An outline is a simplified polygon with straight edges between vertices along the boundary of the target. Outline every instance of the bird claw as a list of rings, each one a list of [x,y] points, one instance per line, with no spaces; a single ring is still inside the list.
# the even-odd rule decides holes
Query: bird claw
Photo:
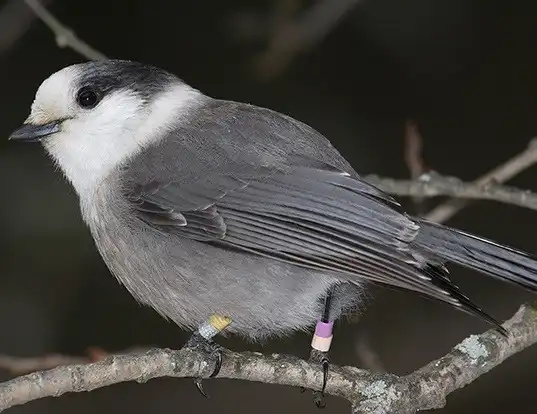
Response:
[[[314,392],[314,395],[313,400],[317,408],[322,409],[326,407],[326,403],[324,400],[324,394],[319,392]]]
[[[214,362],[214,368],[212,372],[209,376],[209,378],[213,378],[217,376],[222,366],[222,351],[225,349],[212,340],[209,340],[200,335],[199,332],[195,332],[189,339],[182,349],[190,349],[195,350],[204,354],[206,360]],[[199,377],[194,379],[194,384],[203,397],[210,398],[203,388],[203,378]]]
[[[327,383],[330,363],[328,358],[327,353],[312,349],[309,359],[310,362],[319,363],[321,364],[323,371],[323,381],[322,386],[320,391],[313,391],[313,401],[317,408],[321,409],[326,407],[326,403],[324,401],[324,395]],[[301,387],[301,392],[305,392],[305,388]]]
[[[204,397],[208,399],[209,398],[208,394],[204,391],[203,386],[203,379],[201,378],[195,378],[194,381],[193,381],[197,389],[201,394]]]
[[[325,356],[322,361],[323,373],[323,383],[321,392],[324,394],[326,388],[328,377],[330,363],[327,357]]]
[[[222,365],[222,350],[223,348],[217,345],[218,348],[213,355],[217,356],[216,357],[215,366],[213,371],[210,375],[209,378],[213,378],[217,376],[219,373],[221,369]]]

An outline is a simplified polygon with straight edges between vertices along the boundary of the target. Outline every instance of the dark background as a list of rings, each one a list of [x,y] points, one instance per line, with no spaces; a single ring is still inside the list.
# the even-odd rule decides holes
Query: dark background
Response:
[[[50,10],[82,38],[108,56],[142,61],[166,68],[209,95],[266,106],[294,116],[324,133],[360,172],[405,178],[409,174],[403,159],[404,123],[409,117],[416,121],[424,138],[426,163],[439,172],[470,181],[523,149],[537,130],[537,103],[536,6],[529,2],[450,0],[370,0],[361,2],[320,42],[300,55],[278,77],[260,78],[264,68],[251,62],[267,45],[267,37],[239,36],[247,12],[264,19],[274,10],[276,1],[166,0],[49,1]],[[6,136],[26,118],[34,94],[42,80],[65,65],[85,60],[71,50],[58,48],[49,29],[36,19],[19,39],[3,50],[0,56],[1,130],[6,140],[0,140],[0,252],[0,353],[19,356],[34,356],[57,352],[80,355],[92,344],[114,352],[134,346],[180,347],[187,335],[159,318],[152,310],[140,307],[109,274],[80,218],[75,195],[39,146],[8,143]],[[333,363],[360,366],[357,344],[366,339],[388,371],[405,374],[444,354],[467,335],[488,329],[481,321],[441,305],[407,294],[374,288],[356,323],[339,323],[332,350]],[[189,380],[161,379],[144,384],[122,384],[89,393],[39,401],[11,409],[9,413],[114,413],[120,410],[131,413],[216,412],[223,413],[316,413],[309,393],[301,394],[298,389],[224,380],[207,381],[204,386],[211,396],[210,401],[200,397]],[[466,388],[451,395],[443,413],[535,413],[537,347],[517,355]],[[474,203],[448,223],[532,252],[537,252],[536,213],[495,203]],[[453,279],[477,302],[500,320],[508,317],[531,296],[524,291],[458,268],[452,268]],[[306,357],[311,336],[299,334],[284,341],[267,343],[262,352],[284,352]],[[536,175],[535,167],[509,183],[532,189]],[[345,401],[329,397],[326,413],[346,413],[350,409]],[[252,347],[234,340],[225,344],[238,350]],[[301,9],[308,9],[314,2],[301,1]],[[7,35],[8,26],[1,26],[0,39]]]

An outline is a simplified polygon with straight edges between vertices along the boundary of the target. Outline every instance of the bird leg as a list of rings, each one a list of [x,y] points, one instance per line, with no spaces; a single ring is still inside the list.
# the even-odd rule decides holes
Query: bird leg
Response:
[[[326,404],[324,402],[324,393],[328,379],[329,367],[330,364],[328,354],[333,336],[332,334],[333,322],[326,322],[319,320],[316,326],[315,333],[313,337],[311,345],[312,349],[310,353],[309,362],[320,364],[323,370],[323,383],[320,391],[314,391],[313,401],[318,408],[324,408]]]
[[[216,343],[212,338],[225,329],[231,322],[231,318],[215,314],[199,326],[197,331],[195,331],[183,347],[183,349],[190,349],[195,350],[204,354],[207,360],[213,362],[215,368],[208,378],[212,378],[219,374],[222,363],[222,353],[223,347]],[[197,377],[199,378],[194,379],[194,383],[199,391],[204,397],[208,398],[208,396],[205,392],[202,385],[203,378]]]
[[[325,299],[323,315],[321,319],[317,322],[311,345],[312,349],[309,358],[309,362],[320,364],[323,370],[323,383],[320,391],[314,391],[313,396],[313,401],[318,408],[323,408],[327,405],[324,402],[324,393],[327,383],[330,363],[329,361],[328,354],[333,336],[332,334],[333,326],[333,321],[330,320],[330,309],[332,297],[332,290],[329,290]]]

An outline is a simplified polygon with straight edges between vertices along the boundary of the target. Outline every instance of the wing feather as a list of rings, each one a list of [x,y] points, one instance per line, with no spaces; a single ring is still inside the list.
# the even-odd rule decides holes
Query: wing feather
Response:
[[[410,246],[419,231],[419,225],[404,213],[397,201],[370,185],[335,168],[323,168],[316,163],[284,170],[264,169],[242,173],[213,175],[184,186],[172,181],[155,184],[154,179],[145,185],[138,185],[129,197],[142,219],[163,231],[219,246],[224,249],[234,249],[283,261],[304,267],[339,273],[344,280],[353,281],[365,280],[398,289],[411,290],[426,297],[446,302],[467,312],[478,315],[493,323],[497,322],[478,308],[450,281],[442,265],[423,264],[413,255]]]

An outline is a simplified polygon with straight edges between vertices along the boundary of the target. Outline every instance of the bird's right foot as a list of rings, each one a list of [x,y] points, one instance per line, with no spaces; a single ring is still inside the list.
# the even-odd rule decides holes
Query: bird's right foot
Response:
[[[189,349],[201,352],[204,356],[204,360],[214,367],[212,372],[208,378],[213,378],[217,376],[222,366],[222,352],[224,348],[215,342],[212,338],[227,327],[231,322],[230,318],[217,315],[213,315],[194,332],[182,349]],[[204,391],[202,383],[203,378],[199,377],[194,379],[194,383],[199,392],[208,399],[208,394]]]

